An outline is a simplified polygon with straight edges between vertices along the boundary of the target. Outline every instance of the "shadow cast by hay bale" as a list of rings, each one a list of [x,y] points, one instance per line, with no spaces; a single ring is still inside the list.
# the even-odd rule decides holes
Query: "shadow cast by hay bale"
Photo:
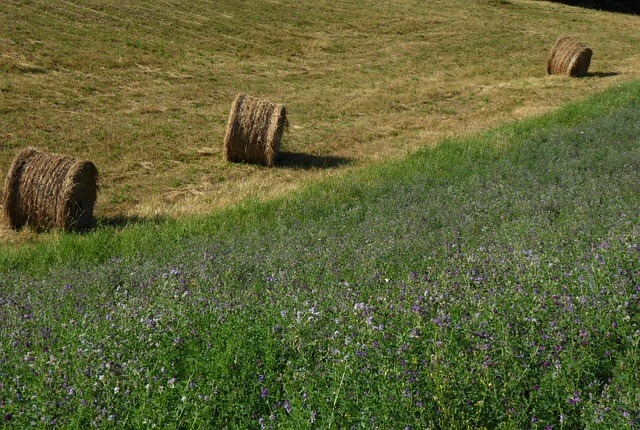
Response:
[[[156,224],[154,225],[164,224],[171,221],[171,217],[163,216],[143,217],[134,215],[130,216],[118,214],[120,215],[107,216],[103,217],[98,217],[96,221],[96,226],[102,226],[114,228],[121,228],[129,226],[145,224]]]
[[[594,77],[603,78],[608,77],[617,76],[621,74],[620,72],[587,72],[585,76],[586,77]]]
[[[301,169],[305,170],[312,169],[323,169],[334,168],[349,165],[353,162],[351,159],[345,157],[333,156],[320,156],[304,153],[282,151],[279,154],[277,160],[277,167],[295,169]]]

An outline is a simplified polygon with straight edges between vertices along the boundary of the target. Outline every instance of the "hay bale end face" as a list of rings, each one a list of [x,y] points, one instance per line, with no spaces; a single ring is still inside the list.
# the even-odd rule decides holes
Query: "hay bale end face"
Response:
[[[234,100],[229,114],[224,144],[223,156],[225,160],[233,162],[244,162],[262,164],[271,168],[275,162],[283,133],[287,123],[285,106],[276,104],[243,94],[238,94]]]
[[[558,39],[550,51],[548,56],[546,65],[548,74],[552,74],[563,75],[571,77],[580,77],[586,75],[589,67],[592,55],[592,50],[582,43],[575,41],[568,37],[563,37]]]
[[[7,226],[17,230],[28,225],[39,231],[56,228],[72,231],[85,230],[94,224],[93,212],[98,190],[97,182],[98,172],[94,164],[88,161],[82,161],[56,154],[40,152],[33,148],[26,148],[17,155],[10,168],[5,181],[4,190],[4,216]]]

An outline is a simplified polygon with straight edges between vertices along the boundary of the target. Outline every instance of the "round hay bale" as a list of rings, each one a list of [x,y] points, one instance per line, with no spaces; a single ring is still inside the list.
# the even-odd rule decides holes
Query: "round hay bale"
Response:
[[[278,152],[282,135],[287,123],[285,106],[279,104],[275,104],[240,93],[234,99],[228,119],[223,154],[225,160],[233,162],[245,162],[262,164],[268,167],[273,166]]]
[[[589,67],[592,55],[592,50],[582,43],[575,41],[569,37],[563,37],[558,39],[550,51],[548,56],[546,65],[548,74],[552,74],[565,75],[571,77],[580,77],[586,75]]]
[[[94,221],[93,212],[98,190],[97,182],[98,172],[94,164],[88,161],[80,161],[62,155],[40,152],[30,147],[21,151],[13,161],[6,178],[4,188],[4,218],[8,226],[16,230],[28,225],[39,231],[51,228],[59,228],[69,231],[76,231],[86,229],[92,226]]]

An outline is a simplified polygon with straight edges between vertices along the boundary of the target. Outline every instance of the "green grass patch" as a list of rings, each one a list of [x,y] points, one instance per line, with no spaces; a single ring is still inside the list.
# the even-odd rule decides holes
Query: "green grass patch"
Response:
[[[571,164],[600,164],[599,153],[581,154],[596,157],[592,159],[579,158],[584,131],[576,128],[580,125],[611,114],[633,103],[634,98],[640,98],[640,85],[636,82],[620,86],[592,97],[582,103],[572,104],[544,116],[526,121],[513,122],[470,138],[445,141],[434,149],[424,149],[407,159],[342,175],[338,178],[310,186],[291,197],[265,203],[248,200],[234,208],[215,211],[211,214],[180,222],[161,217],[151,220],[124,217],[114,221],[106,220],[93,231],[85,234],[61,234],[56,232],[43,236],[35,244],[19,246],[0,244],[0,268],[4,270],[19,268],[27,271],[46,270],[53,265],[66,265],[73,262],[102,263],[113,257],[132,259],[142,250],[160,252],[166,249],[180,248],[182,240],[204,234],[234,232],[259,228],[269,231],[276,225],[283,224],[287,228],[302,217],[308,222],[323,223],[326,217],[341,212],[341,208],[357,205],[364,211],[366,204],[372,204],[374,212],[378,200],[398,188],[398,183],[421,181],[428,187],[456,181],[485,169],[496,170],[496,166],[508,159],[510,163],[531,168],[548,160],[541,158],[573,157]],[[557,150],[548,149],[549,154],[539,152],[540,143],[552,138],[556,130],[562,131],[569,129],[577,133],[575,145],[558,145]],[[503,176],[510,173],[501,166]],[[522,183],[525,190],[529,187]]]
[[[5,427],[202,428],[603,428],[636,428],[640,419],[638,363],[640,245],[638,176],[640,169],[640,82],[619,87],[536,120],[510,124],[466,140],[451,140],[397,162],[366,169],[315,185],[287,198],[269,202],[246,202],[235,208],[183,222],[164,220],[101,227],[84,235],[60,235],[34,245],[3,252],[0,275],[0,399]]]

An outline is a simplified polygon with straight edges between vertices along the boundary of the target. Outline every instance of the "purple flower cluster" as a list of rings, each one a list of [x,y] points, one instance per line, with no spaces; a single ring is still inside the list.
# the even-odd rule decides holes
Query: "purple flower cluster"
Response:
[[[136,415],[132,426],[171,425],[180,411],[192,418],[239,410],[253,421],[234,424],[262,428],[292,427],[296,422],[319,427],[335,425],[346,429],[364,422],[374,428],[447,428],[476,425],[489,427],[504,418],[525,428],[579,427],[591,421],[633,423],[634,400],[628,396],[625,381],[616,378],[638,333],[636,313],[639,300],[637,251],[611,239],[606,244],[565,258],[561,263],[541,249],[527,247],[526,251],[488,245],[479,248],[449,243],[420,258],[410,269],[374,270],[364,275],[323,273],[329,263],[322,261],[322,270],[261,252],[235,260],[215,250],[195,249],[178,263],[114,262],[98,270],[57,274],[42,282],[15,278],[0,295],[3,324],[0,328],[0,400],[5,422],[18,426],[35,424],[64,426],[73,420],[84,420],[95,427],[118,425]]]

